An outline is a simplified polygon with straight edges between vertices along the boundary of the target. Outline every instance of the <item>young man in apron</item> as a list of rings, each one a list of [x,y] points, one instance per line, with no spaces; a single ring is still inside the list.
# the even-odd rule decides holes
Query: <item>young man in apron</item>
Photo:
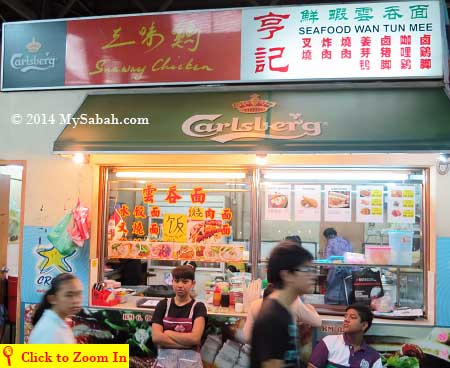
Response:
[[[205,328],[207,313],[206,306],[201,302],[195,301],[191,296],[191,290],[195,284],[194,269],[189,266],[179,266],[172,270],[172,283],[175,294],[174,298],[161,300],[156,307],[152,320],[152,339],[154,343],[158,345],[158,357],[154,368],[199,368],[203,367],[200,355],[200,346],[201,338]]]

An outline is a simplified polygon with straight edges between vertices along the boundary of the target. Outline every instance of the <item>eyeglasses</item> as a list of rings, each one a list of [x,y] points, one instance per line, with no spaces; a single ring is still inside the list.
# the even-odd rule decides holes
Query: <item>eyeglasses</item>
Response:
[[[317,275],[319,272],[317,268],[315,267],[299,267],[292,270],[292,271],[304,273],[307,273]]]

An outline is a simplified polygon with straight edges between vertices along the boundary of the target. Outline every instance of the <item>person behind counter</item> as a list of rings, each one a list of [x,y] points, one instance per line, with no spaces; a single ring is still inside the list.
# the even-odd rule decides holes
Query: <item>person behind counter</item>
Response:
[[[29,339],[29,343],[34,344],[75,344],[75,339],[71,329],[66,322],[66,318],[77,313],[81,310],[82,296],[82,285],[79,279],[71,273],[62,273],[52,279],[50,289],[45,293],[32,318],[33,327]]]
[[[290,307],[291,312],[298,323],[305,323],[315,327],[320,327],[322,323],[322,319],[313,306],[309,304],[304,304],[300,298],[296,298]],[[263,299],[256,299],[250,306],[243,329],[243,335],[244,339],[247,343],[251,343],[251,339],[254,322],[259,314],[264,299],[270,295],[275,290],[270,283],[264,291]]]
[[[348,305],[348,297],[352,290],[351,285],[347,284],[347,292],[346,289],[346,284],[347,280],[351,275],[352,269],[350,268],[335,266],[328,267],[327,280],[327,289],[325,295],[325,304],[341,304]],[[326,239],[325,258],[329,259],[332,256],[342,256],[346,252],[352,252],[353,250],[351,243],[346,239],[338,235],[336,230],[333,228],[328,228],[324,230],[323,235]]]
[[[347,307],[343,325],[343,335],[330,335],[323,338],[314,348],[307,368],[357,367],[374,368],[383,368],[380,354],[364,342],[364,335],[371,326],[373,318],[373,315],[369,307],[361,304],[354,304]]]
[[[193,267],[186,265],[176,267],[172,271],[172,284],[175,294],[174,298],[161,300],[156,307],[152,320],[152,339],[154,343],[158,345],[158,355],[155,368],[168,368],[180,366],[189,362],[189,367],[195,368],[203,366],[199,350],[202,336],[205,328],[207,316],[207,310],[204,304],[192,298],[190,293],[195,284],[195,276]]]
[[[315,286],[315,269],[311,264],[313,257],[308,251],[291,241],[281,241],[272,251],[269,258],[267,271],[268,281],[274,285],[275,291],[264,300],[259,314],[254,323],[251,341],[251,368],[277,368],[286,367],[299,368],[299,359],[297,328],[290,310],[290,307],[296,298],[308,292]]]

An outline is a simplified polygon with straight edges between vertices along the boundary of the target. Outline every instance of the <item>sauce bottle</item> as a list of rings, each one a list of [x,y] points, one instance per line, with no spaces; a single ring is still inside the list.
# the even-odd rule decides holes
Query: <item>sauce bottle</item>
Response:
[[[215,290],[214,288],[213,299],[213,305],[216,306],[220,306],[221,302],[221,293],[220,289],[216,284]]]

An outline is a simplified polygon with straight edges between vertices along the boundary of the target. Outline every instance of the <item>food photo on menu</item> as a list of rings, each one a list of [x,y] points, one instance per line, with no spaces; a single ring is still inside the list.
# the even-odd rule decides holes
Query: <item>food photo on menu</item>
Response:
[[[328,194],[328,208],[350,208],[350,191],[330,191]]]

